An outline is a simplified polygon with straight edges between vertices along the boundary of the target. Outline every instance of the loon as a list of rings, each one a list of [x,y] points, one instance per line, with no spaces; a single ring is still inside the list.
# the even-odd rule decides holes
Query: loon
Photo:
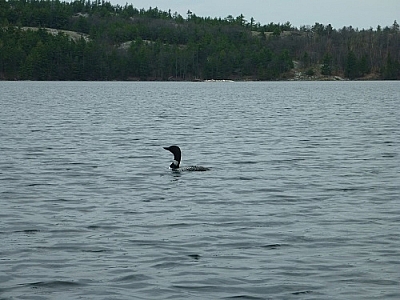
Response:
[[[174,159],[170,166],[171,169],[175,171],[207,171],[211,169],[205,167],[199,166],[179,167],[181,159],[181,151],[179,147],[175,145],[168,147],[163,147],[164,149],[169,151],[174,155]]]

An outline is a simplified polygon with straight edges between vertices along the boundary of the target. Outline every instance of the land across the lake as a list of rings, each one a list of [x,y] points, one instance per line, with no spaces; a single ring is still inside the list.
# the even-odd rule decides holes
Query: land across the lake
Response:
[[[330,25],[317,23],[297,28],[288,23],[259,24],[252,18],[248,19],[243,16],[220,18],[201,17],[190,12],[184,17],[176,13],[162,11],[157,8],[139,9],[132,5],[114,6],[110,3],[82,1],[67,2],[40,0],[36,1],[7,1],[3,3],[0,21],[0,80],[79,81],[189,81],[222,80],[242,81],[311,80],[400,80],[400,31],[397,21],[387,20],[390,26],[362,29],[352,27],[334,28]]]

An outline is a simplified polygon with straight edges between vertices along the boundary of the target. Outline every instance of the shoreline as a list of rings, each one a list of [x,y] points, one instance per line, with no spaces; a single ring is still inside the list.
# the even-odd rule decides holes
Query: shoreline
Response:
[[[356,79],[352,80],[345,78],[336,79],[334,78],[326,78],[322,79],[288,79],[266,80],[241,80],[221,79],[191,80],[156,80],[158,79],[150,80],[22,80],[16,79],[12,80],[8,79],[0,79],[0,82],[172,82],[182,82],[205,83],[225,83],[248,82],[375,82],[379,82],[400,81],[400,80],[371,79]],[[336,75],[332,77],[337,77]]]

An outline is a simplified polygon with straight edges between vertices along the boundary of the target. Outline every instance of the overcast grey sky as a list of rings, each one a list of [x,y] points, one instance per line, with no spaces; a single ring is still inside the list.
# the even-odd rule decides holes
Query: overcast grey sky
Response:
[[[326,25],[331,24],[334,28],[339,29],[345,26],[351,26],[361,29],[375,28],[379,25],[384,26],[391,26],[395,19],[400,24],[400,0],[107,0],[113,4],[118,4],[123,6],[127,3],[139,8],[157,7],[165,12],[171,9],[172,12],[177,12],[186,18],[188,9],[200,17],[220,17],[224,18],[229,15],[236,17],[242,13],[247,21],[252,17],[263,25],[271,22],[278,23],[284,23],[288,21],[293,25],[297,27],[304,25],[313,25],[317,22]]]

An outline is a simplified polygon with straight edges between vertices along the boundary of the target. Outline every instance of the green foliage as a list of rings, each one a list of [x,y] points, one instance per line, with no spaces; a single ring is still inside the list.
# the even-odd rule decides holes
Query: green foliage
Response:
[[[321,73],[330,76],[334,71],[353,79],[371,72],[381,72],[383,78],[399,78],[399,26],[395,20],[393,26],[362,32],[346,26],[339,30],[317,23],[311,27],[293,28],[290,23],[261,25],[252,18],[248,21],[243,15],[220,18],[200,17],[188,10],[186,18],[176,13],[162,11],[157,8],[139,9],[131,5],[113,6],[109,2],[81,0],[62,2],[58,0],[6,1],[0,0],[0,79],[58,80],[155,80],[234,79],[274,80],[287,77],[295,59],[302,62],[303,67],[311,70],[317,64],[322,64]],[[68,34],[51,32],[45,28],[69,30],[89,35],[90,39],[71,38]],[[29,26],[40,30],[27,30]]]
[[[324,75],[332,75],[332,55],[326,53],[323,59],[323,64],[321,68],[321,74]]]
[[[400,62],[398,61],[393,61],[390,54],[389,54],[387,58],[385,66],[383,68],[383,79],[388,80],[396,80],[400,79]]]
[[[354,79],[358,77],[364,76],[369,73],[370,69],[367,59],[365,55],[360,59],[358,59],[353,51],[349,51],[347,58],[345,73],[348,78],[350,79]]]
[[[301,61],[304,68],[308,68],[309,67],[311,63],[309,54],[307,53],[309,52],[304,52],[304,53],[301,58]]]
[[[315,71],[311,68],[309,69],[304,73],[308,76],[314,76],[315,75]]]
[[[350,79],[355,79],[358,75],[359,77],[359,71],[357,59],[353,51],[349,51],[348,56],[347,54],[347,59],[345,73],[347,78],[348,77]]]

